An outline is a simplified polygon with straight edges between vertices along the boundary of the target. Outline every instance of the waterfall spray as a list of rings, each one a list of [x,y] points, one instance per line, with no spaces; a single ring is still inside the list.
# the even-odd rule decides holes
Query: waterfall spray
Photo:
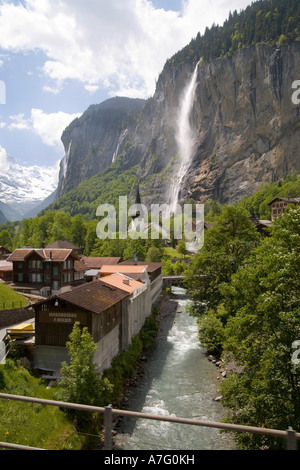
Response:
[[[190,117],[194,101],[197,82],[198,62],[193,74],[189,82],[183,92],[181,99],[176,127],[177,127],[176,134],[176,139],[180,160],[180,165],[177,174],[175,175],[173,183],[170,189],[169,198],[172,212],[175,212],[183,179],[191,164],[192,154],[194,139],[194,132],[191,126]]]

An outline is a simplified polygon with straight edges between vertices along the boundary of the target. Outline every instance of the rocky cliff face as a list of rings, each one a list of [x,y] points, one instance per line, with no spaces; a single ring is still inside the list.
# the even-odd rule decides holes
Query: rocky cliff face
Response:
[[[261,45],[239,50],[230,58],[215,60],[208,64],[199,63],[195,96],[190,116],[191,126],[194,132],[190,164],[181,185],[180,202],[192,197],[201,203],[207,198],[217,199],[223,203],[236,202],[246,195],[251,195],[265,182],[275,181],[294,171],[300,172],[300,129],[299,106],[292,103],[292,83],[300,78],[300,42],[288,46],[272,47]],[[69,158],[64,178],[62,165],[58,195],[62,194],[88,176],[100,171],[111,163],[113,155],[122,154],[124,169],[139,163],[138,174],[142,199],[146,204],[168,202],[168,190],[178,171],[181,159],[176,141],[177,123],[181,95],[194,70],[194,65],[183,64],[175,70],[164,70],[159,78],[154,96],[147,101],[137,120],[133,118],[124,125],[124,119],[119,119],[119,114],[111,117],[109,129],[96,117],[93,109],[87,111],[87,116],[76,121],[65,131],[62,138]]]
[[[132,133],[135,128],[135,120],[145,104],[144,100],[137,99],[135,100],[124,98],[113,98],[98,105],[92,105],[87,110],[80,118],[73,121],[64,132],[62,136],[62,140],[65,150],[65,156],[61,162],[57,195],[58,198],[70,190],[76,187],[83,181],[93,175],[99,173],[109,166],[114,160],[118,154],[122,152],[126,143],[132,139]]]

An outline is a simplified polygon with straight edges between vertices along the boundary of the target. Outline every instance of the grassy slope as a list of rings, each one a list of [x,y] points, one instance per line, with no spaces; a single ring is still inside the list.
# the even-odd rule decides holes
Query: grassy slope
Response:
[[[0,441],[18,444],[52,450],[80,450],[82,438],[79,437],[74,428],[65,415],[58,407],[47,406],[22,402],[0,399]],[[34,377],[25,369],[16,365],[11,361],[7,361],[7,365],[0,365],[0,391],[3,393],[37,397],[45,399],[55,399],[55,389],[47,389],[40,379]]]
[[[6,285],[0,283],[0,310],[7,308],[8,309],[21,307],[19,306],[25,307],[28,303],[27,299],[10,288]]]

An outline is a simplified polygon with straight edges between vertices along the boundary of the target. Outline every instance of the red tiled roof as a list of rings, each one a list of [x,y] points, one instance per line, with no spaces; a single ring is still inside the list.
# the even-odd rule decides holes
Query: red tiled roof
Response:
[[[146,265],[122,265],[121,263],[117,265],[106,265],[102,266],[100,270],[100,274],[108,274],[119,273],[117,272],[124,274],[133,274],[135,273],[140,274],[147,270]]]
[[[88,269],[99,269],[104,265],[113,265],[117,264],[120,260],[122,258],[118,257],[89,257],[83,256],[82,255],[81,260],[86,265]]]
[[[145,285],[143,283],[135,280],[127,277],[127,276],[117,273],[107,276],[104,277],[100,279],[102,283],[115,287],[131,294],[132,293],[137,289]]]

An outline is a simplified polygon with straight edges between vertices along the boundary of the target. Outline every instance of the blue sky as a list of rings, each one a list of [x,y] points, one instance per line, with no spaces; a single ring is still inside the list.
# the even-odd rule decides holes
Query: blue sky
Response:
[[[8,155],[24,166],[41,165],[53,166],[65,155],[60,138],[62,131],[75,117],[79,116],[92,104],[99,103],[112,96],[123,96],[145,98],[152,96],[155,90],[155,83],[167,59],[187,44],[199,32],[203,33],[205,28],[213,23],[222,24],[230,11],[239,10],[250,4],[249,0],[57,0],[0,0],[0,83],[6,87],[5,100],[0,94],[0,168]]]

